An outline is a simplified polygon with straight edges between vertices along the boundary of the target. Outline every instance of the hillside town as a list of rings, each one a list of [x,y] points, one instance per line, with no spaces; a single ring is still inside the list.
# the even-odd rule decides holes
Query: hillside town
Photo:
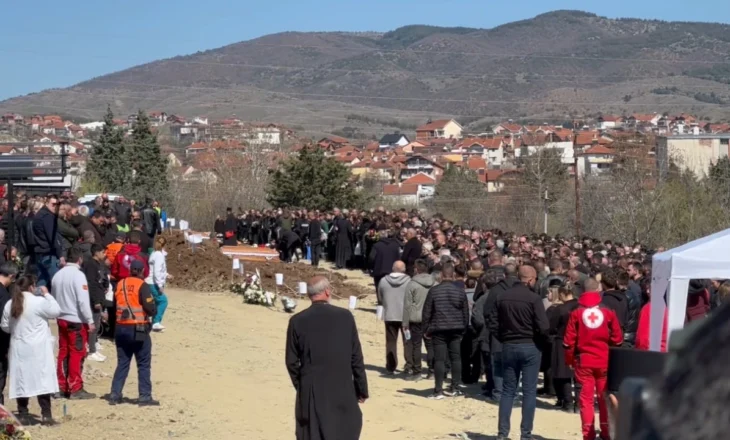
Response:
[[[730,123],[712,123],[684,113],[678,115],[660,114],[603,115],[589,119],[568,121],[562,125],[544,124],[525,124],[510,120],[495,124],[489,132],[470,133],[455,119],[428,120],[412,133],[394,132],[366,142],[329,134],[319,140],[308,138],[285,126],[273,123],[250,123],[234,117],[214,121],[205,116],[187,117],[153,110],[148,116],[175,177],[192,182],[201,179],[215,179],[223,164],[233,164],[254,154],[263,155],[266,166],[273,170],[282,159],[305,148],[318,147],[338,162],[350,168],[354,178],[361,182],[368,178],[381,182],[381,197],[395,204],[416,205],[430,198],[445,169],[452,166],[473,170],[488,192],[499,192],[508,187],[527,159],[547,149],[559,152],[561,162],[570,175],[579,177],[599,175],[617,165],[622,155],[633,155],[658,176],[665,172],[671,159],[700,177],[706,175],[711,164],[728,155]],[[25,115],[9,113],[0,117],[0,156],[65,154],[69,170],[67,177],[59,186],[73,190],[78,186],[96,135],[105,123],[100,121],[77,123],[57,115]],[[132,115],[125,119],[114,119],[114,124],[130,135],[137,116]],[[42,176],[36,182],[28,182],[29,187],[42,185]]]

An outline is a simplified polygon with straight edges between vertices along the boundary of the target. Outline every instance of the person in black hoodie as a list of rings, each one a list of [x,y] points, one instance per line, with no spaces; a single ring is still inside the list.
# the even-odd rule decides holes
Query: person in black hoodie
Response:
[[[463,394],[458,388],[461,383],[462,368],[461,364],[460,347],[462,337],[469,323],[469,307],[467,298],[463,289],[458,287],[454,284],[455,270],[453,263],[447,262],[442,265],[441,272],[441,283],[431,288],[428,293],[424,304],[422,318],[424,331],[433,342],[435,390],[429,398],[439,400],[447,396],[459,396]],[[443,390],[443,383],[446,373],[446,363],[447,353],[451,363],[452,382],[447,390]]]
[[[601,281],[604,290],[602,302],[605,306],[611,309],[616,313],[622,331],[625,333],[629,315],[628,300],[625,292],[618,290],[617,272],[612,269],[607,269],[601,275]]]
[[[572,388],[573,371],[566,365],[565,349],[562,343],[571,313],[578,307],[578,301],[573,296],[573,285],[566,279],[558,288],[557,292],[559,301],[547,310],[550,323],[550,335],[552,340],[551,369],[553,377],[553,383],[557,399],[556,406],[562,410],[577,412],[577,408],[573,397]]]
[[[4,310],[5,306],[11,299],[11,295],[8,291],[8,287],[13,283],[18,274],[18,268],[13,262],[5,262],[0,267],[0,310]],[[10,334],[0,331],[0,404],[4,404],[4,391],[7,379],[8,365],[8,354],[10,343]]]
[[[409,276],[413,276],[415,260],[421,258],[422,252],[422,244],[418,237],[415,229],[409,228],[406,233],[407,241],[403,249],[401,260],[405,262],[406,266],[406,272]]]
[[[394,263],[399,260],[400,254],[400,248],[396,239],[389,236],[388,231],[384,225],[379,228],[380,239],[374,244],[370,255],[370,259],[372,270],[372,276],[377,290],[380,280],[391,272]]]

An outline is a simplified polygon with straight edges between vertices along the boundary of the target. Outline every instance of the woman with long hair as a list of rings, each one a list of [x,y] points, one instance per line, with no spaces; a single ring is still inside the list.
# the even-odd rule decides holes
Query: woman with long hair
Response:
[[[145,281],[149,286],[156,303],[157,309],[157,313],[153,320],[152,330],[160,332],[165,329],[161,322],[168,304],[168,299],[164,291],[167,280],[174,278],[167,271],[166,259],[167,253],[165,249],[166,245],[166,238],[159,236],[155,239],[154,246],[154,250],[150,256],[148,262],[150,267],[149,274]]]
[[[51,395],[59,392],[54,353],[54,340],[48,323],[49,319],[57,318],[60,314],[60,307],[44,286],[37,290],[35,276],[25,275],[17,280],[11,288],[12,299],[5,305],[0,323],[2,330],[11,335],[9,357],[9,374],[10,378],[9,397],[18,400],[18,411],[21,418],[27,418],[29,414],[28,406],[30,397],[37,397],[42,414],[42,424],[50,426],[57,424],[52,417],[51,406]]]

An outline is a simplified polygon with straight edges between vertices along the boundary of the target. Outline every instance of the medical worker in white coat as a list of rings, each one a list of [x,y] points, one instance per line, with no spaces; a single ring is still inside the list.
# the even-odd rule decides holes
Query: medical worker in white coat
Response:
[[[27,275],[18,279],[11,289],[11,300],[5,305],[0,322],[0,328],[11,335],[9,354],[9,374],[10,378],[9,397],[18,400],[18,412],[22,423],[29,415],[28,405],[30,397],[37,397],[42,415],[41,423],[48,426],[57,424],[52,417],[51,406],[51,396],[59,391],[54,352],[54,340],[48,323],[49,319],[57,318],[60,313],[59,305],[43,286],[36,292],[35,277]]]

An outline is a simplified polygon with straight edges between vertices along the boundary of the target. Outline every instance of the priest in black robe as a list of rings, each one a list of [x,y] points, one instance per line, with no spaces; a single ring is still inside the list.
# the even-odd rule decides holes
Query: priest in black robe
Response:
[[[227,216],[225,221],[224,244],[226,246],[237,246],[237,238],[238,220],[234,215],[230,206],[227,210]]]
[[[348,212],[345,210],[342,216],[337,216],[334,223],[336,238],[335,261],[335,265],[337,269],[342,269],[346,267],[348,262],[351,258],[353,253],[353,249],[354,229],[352,224],[347,217]]]
[[[329,304],[332,289],[327,277],[317,276],[309,281],[307,288],[312,305],[290,319],[287,334],[285,363],[293,384],[297,392],[295,410],[297,440],[359,440],[362,428],[362,413],[359,407],[368,397],[368,386],[361,346],[354,318],[349,311]]]

